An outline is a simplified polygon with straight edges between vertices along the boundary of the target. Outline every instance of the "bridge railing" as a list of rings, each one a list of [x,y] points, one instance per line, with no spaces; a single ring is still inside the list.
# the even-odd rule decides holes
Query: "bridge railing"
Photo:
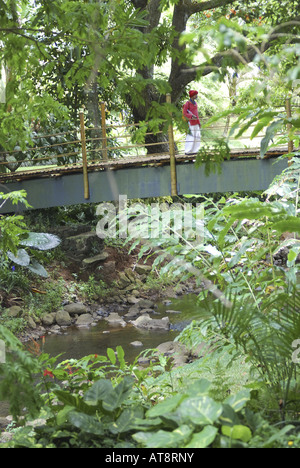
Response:
[[[88,176],[88,170],[90,166],[100,164],[105,167],[110,165],[112,161],[116,162],[120,159],[141,160],[140,163],[144,164],[151,160],[151,155],[170,156],[172,194],[176,194],[176,156],[184,154],[185,135],[175,128],[171,114],[168,122],[167,131],[163,130],[151,131],[146,130],[148,122],[136,123],[115,123],[107,119],[105,103],[101,102],[101,121],[99,127],[87,127],[84,110],[80,112],[79,119],[80,125],[75,125],[73,130],[41,135],[36,131],[32,138],[33,144],[25,148],[16,147],[13,151],[0,151],[0,172],[23,174],[34,171],[52,170],[58,167],[77,167],[83,169],[85,198],[89,197]],[[202,131],[202,141],[208,149],[217,137],[227,137],[229,122],[225,121],[206,128]],[[254,124],[248,128],[248,133],[239,139],[238,143],[241,148],[250,146],[250,137]],[[265,135],[259,134],[253,144],[252,149],[258,148],[261,139]],[[237,141],[233,138],[228,138],[228,142],[230,147],[235,148]],[[166,100],[167,104],[171,104],[171,96],[167,95]],[[1,174],[1,179],[5,178],[5,174]],[[234,116],[230,116],[232,123]],[[205,124],[205,119],[200,120]],[[167,132],[168,138],[164,138]],[[141,138],[136,138],[139,134]]]
[[[75,127],[71,131],[33,136],[33,145],[25,148],[16,147],[13,151],[0,150],[0,172],[5,172],[5,167],[10,172],[32,169],[42,166],[65,166],[77,164],[82,164],[82,141],[85,137],[88,164],[120,158],[146,157],[155,154],[169,154],[168,141],[162,141],[143,143],[133,141],[134,135],[140,124],[120,124],[108,123],[103,118],[101,127]],[[218,124],[204,129],[202,133],[201,141],[209,146],[218,137],[223,137],[227,126]],[[254,125],[249,127],[248,133],[237,140],[231,137],[228,141],[230,147],[249,148],[251,143],[249,137]],[[185,135],[174,129],[174,142],[177,154],[183,154],[184,150]],[[264,134],[258,134],[252,144],[252,149],[259,148],[259,143]],[[142,134],[146,137],[155,137],[165,132],[160,131],[156,132],[146,132]],[[156,152],[154,147],[164,147],[162,151]],[[36,140],[45,142],[42,144],[35,144]],[[205,119],[201,119],[202,123],[206,124]]]

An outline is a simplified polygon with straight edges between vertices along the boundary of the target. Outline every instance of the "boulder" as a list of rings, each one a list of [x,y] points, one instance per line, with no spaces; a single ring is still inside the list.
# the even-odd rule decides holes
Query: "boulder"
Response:
[[[176,353],[180,353],[189,354],[189,353],[185,345],[179,342],[171,341],[168,342],[165,342],[156,347],[157,351],[157,352],[166,356],[170,356]]]
[[[124,271],[124,273],[127,277],[131,283],[134,283],[136,279],[135,275],[131,268],[126,268]]]
[[[93,253],[99,253],[103,252],[104,244],[103,240],[98,237],[95,231],[85,232],[74,236],[68,237],[63,240],[62,246],[63,250],[67,253],[69,257],[76,261],[80,261],[87,257]]]
[[[56,319],[56,314],[54,313],[46,313],[48,314],[44,314],[41,318],[42,323],[46,326],[50,326],[54,324]]]
[[[82,314],[77,318],[76,322],[76,326],[88,326],[92,324],[94,320],[93,316],[90,314]]]
[[[10,442],[13,438],[13,433],[9,432],[2,432],[0,435],[0,444],[2,444]]]
[[[8,316],[11,317],[16,318],[21,316],[22,314],[22,308],[18,306],[11,306],[7,311]]]
[[[163,299],[162,303],[167,306],[172,304],[172,301],[168,299],[164,300]]]
[[[119,325],[123,327],[127,326],[126,325],[126,323],[123,318],[118,315],[120,314],[115,313],[111,313],[105,320],[111,325]]]
[[[158,354],[162,354],[165,356],[169,356],[172,358],[174,367],[178,367],[187,363],[189,360],[190,353],[186,346],[181,343],[172,341],[167,342],[163,343],[157,347],[157,352]]]
[[[27,319],[28,326],[32,329],[36,329],[37,326],[35,322],[31,316],[30,315]]]
[[[151,272],[152,268],[152,267],[147,265],[141,264],[136,264],[135,269],[136,272],[141,275],[148,274]]]
[[[68,314],[73,315],[79,315],[88,313],[88,309],[84,304],[77,302],[79,303],[73,303],[69,304],[64,307],[64,311],[68,312]]]
[[[62,333],[61,329],[59,325],[54,325],[54,327],[53,325],[48,333],[57,335],[61,335]]]
[[[128,286],[130,285],[130,279],[126,276],[124,272],[121,272],[119,275],[118,281],[117,282],[118,286],[122,289],[124,289]]]
[[[143,346],[143,343],[139,341],[133,341],[135,342],[131,342],[130,344],[135,347],[139,347]]]
[[[147,314],[154,314],[156,313],[154,309],[148,308],[144,308],[146,309],[140,309],[140,315]]]
[[[133,295],[131,295],[127,297],[127,303],[129,304],[133,304],[131,305],[137,304],[139,300]]]
[[[140,293],[137,289],[133,289],[131,293],[137,300],[139,299],[137,299]],[[134,287],[136,287],[135,284]]]
[[[152,301],[148,299],[141,299],[137,302],[136,306],[137,308],[142,309],[151,309],[155,307],[155,303]]]
[[[61,310],[56,313],[56,323],[61,326],[70,326],[72,322],[70,314],[65,310]]]
[[[131,319],[138,317],[139,313],[140,315],[140,310],[135,306],[134,306],[130,308],[126,314],[125,313],[126,318]]]
[[[134,321],[130,322],[137,328],[145,329],[150,330],[154,329],[161,330],[169,330],[170,328],[170,322],[168,317],[165,317],[161,319],[151,319],[149,315],[147,314],[143,314]]]
[[[98,263],[106,260],[109,256],[109,254],[105,251],[93,257],[83,259],[83,263],[82,261],[84,267],[88,267],[93,266]]]

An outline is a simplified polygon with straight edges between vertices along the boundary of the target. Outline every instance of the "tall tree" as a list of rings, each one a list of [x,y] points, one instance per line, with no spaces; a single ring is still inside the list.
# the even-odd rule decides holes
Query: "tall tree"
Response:
[[[288,32],[296,34],[296,26],[300,19],[297,9],[297,0],[293,2],[272,0],[272,9],[267,1],[256,2],[249,0],[237,2],[230,0],[212,0],[204,1],[182,0],[175,0],[168,2],[164,0],[130,0],[135,8],[145,12],[145,17],[148,21],[148,26],[142,31],[152,38],[152,60],[149,65],[137,70],[137,75],[141,76],[145,84],[144,88],[140,91],[138,104],[133,100],[131,92],[127,96],[127,101],[132,109],[135,121],[145,120],[151,116],[156,116],[157,103],[163,103],[165,98],[155,86],[153,82],[155,75],[155,67],[170,60],[169,74],[166,80],[173,104],[178,105],[188,85],[206,75],[216,72],[223,78],[229,65],[235,68],[250,62],[257,57],[258,50],[264,52],[273,45],[286,40],[284,33]],[[197,51],[205,49],[206,36],[210,36],[212,29],[218,37],[221,18],[235,20],[241,30],[245,26],[242,35],[246,38],[251,37],[248,43],[239,44],[230,40],[230,33],[226,36],[227,44],[216,48],[209,53],[204,52],[203,61],[199,63]],[[269,35],[267,40],[257,38],[253,43],[253,32],[247,26],[261,27],[262,22],[278,27]],[[192,36],[192,44],[184,38],[189,26],[193,21],[196,32]],[[279,23],[287,23],[290,19],[294,22],[281,27]],[[163,147],[157,146],[156,151],[161,151]],[[167,10],[169,14],[167,18],[164,14]],[[155,147],[150,149],[155,153]],[[151,143],[151,137],[147,138]]]
[[[6,2],[0,0],[0,61],[12,64],[16,78],[8,93],[7,105],[11,111],[8,116],[7,109],[0,108],[0,124],[3,131],[0,135],[0,145],[6,149],[14,149],[16,145],[20,146],[30,139],[30,122],[36,118],[47,119],[50,112],[63,119],[77,112],[78,107],[85,103],[92,121],[98,126],[99,120],[99,100],[108,100],[113,105],[128,105],[136,122],[168,117],[168,108],[164,105],[166,92],[171,92],[173,103],[178,106],[188,84],[215,71],[221,79],[226,74],[228,66],[237,67],[253,60],[257,61],[258,51],[264,52],[275,44],[279,46],[289,32],[289,44],[296,40],[295,30],[299,20],[296,0],[272,0],[272,10],[269,1],[244,0],[237,2],[230,0],[210,0],[204,1],[182,0],[119,0],[107,1],[73,0],[10,0]],[[252,25],[258,30],[260,21],[275,27],[269,34],[254,34]],[[168,67],[167,76],[158,76],[157,71],[163,66]],[[146,135],[146,143],[159,141],[161,133],[154,138]],[[207,38],[216,45],[208,53]],[[163,146],[151,146],[151,151],[162,152]],[[235,28],[226,23],[227,18],[235,21]],[[196,27],[192,35],[186,34],[192,26]]]

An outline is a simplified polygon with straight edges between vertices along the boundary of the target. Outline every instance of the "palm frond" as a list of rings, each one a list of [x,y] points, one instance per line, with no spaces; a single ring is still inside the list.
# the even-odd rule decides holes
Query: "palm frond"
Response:
[[[210,303],[210,311],[213,317],[219,333],[223,334],[235,344],[237,348],[241,348],[264,375],[266,380],[273,385],[277,385],[281,381],[289,377],[295,367],[292,361],[293,341],[300,338],[300,292],[296,289],[290,294],[277,294],[268,305],[268,312],[259,309],[252,303],[236,295],[229,294],[231,307],[226,306],[219,301]]]

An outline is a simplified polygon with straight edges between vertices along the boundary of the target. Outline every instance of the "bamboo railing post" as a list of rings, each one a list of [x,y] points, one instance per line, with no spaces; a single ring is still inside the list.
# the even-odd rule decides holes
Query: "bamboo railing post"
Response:
[[[170,123],[168,129],[169,144],[170,158],[171,183],[171,195],[173,196],[178,196],[177,185],[176,160],[175,155],[175,151],[174,134],[172,120],[172,114],[170,111],[170,116],[171,118]],[[166,102],[171,105],[171,94],[168,93],[166,96]]]
[[[87,159],[86,142],[85,129],[84,116],[84,112],[80,110],[80,121],[81,143],[82,149],[83,171],[84,193],[84,198],[89,200],[90,196],[89,185],[88,174]]]
[[[291,118],[292,115],[291,110],[291,97],[287,98],[285,103],[286,111],[287,118]],[[288,152],[291,153],[292,153],[294,145],[292,140],[289,137],[288,144]],[[292,127],[290,123],[288,123],[287,126],[288,133],[289,133]],[[291,158],[290,156],[289,158],[289,164],[291,164],[290,160]]]
[[[103,159],[106,161],[108,161],[107,147],[107,136],[106,127],[105,102],[101,102],[101,118],[102,138],[102,149]]]

